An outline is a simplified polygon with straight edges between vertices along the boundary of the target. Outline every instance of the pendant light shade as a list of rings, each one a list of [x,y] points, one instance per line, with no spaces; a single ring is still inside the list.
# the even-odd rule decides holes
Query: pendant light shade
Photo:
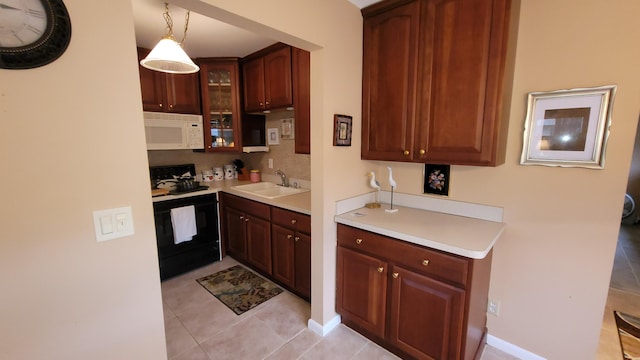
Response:
[[[139,63],[146,68],[167,73],[184,74],[194,73],[199,71],[199,67],[193,62],[182,48],[173,38],[166,37],[161,40],[145,58]]]
[[[176,42],[173,37],[173,22],[168,7],[168,3],[165,1],[165,11],[163,15],[167,25],[167,34],[156,45],[151,51],[140,63],[144,67],[153,70],[167,73],[180,74],[188,74],[198,72],[199,68],[190,58],[182,48],[181,44]],[[185,23],[184,34],[182,42],[183,44],[187,32],[190,12],[188,10],[185,16]]]

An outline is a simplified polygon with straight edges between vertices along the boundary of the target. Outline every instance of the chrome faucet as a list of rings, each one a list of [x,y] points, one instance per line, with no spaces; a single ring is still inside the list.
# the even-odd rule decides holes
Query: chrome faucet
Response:
[[[275,173],[277,175],[281,177],[282,182],[281,186],[285,187],[289,187],[290,186],[288,177],[287,176],[282,170],[278,169]]]

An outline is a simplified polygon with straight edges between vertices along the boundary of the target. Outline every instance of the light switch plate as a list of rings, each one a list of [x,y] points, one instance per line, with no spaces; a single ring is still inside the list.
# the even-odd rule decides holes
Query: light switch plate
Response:
[[[96,239],[98,242],[110,240],[127,236],[134,234],[134,230],[132,214],[132,210],[130,206],[129,207],[125,207],[101,210],[94,211],[93,214]]]

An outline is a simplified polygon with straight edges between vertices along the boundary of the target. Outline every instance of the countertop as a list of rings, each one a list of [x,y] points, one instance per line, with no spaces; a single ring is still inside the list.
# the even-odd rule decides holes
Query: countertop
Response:
[[[252,183],[250,181],[228,180],[216,181],[199,183],[203,186],[209,185],[209,189],[205,190],[177,195],[168,195],[153,197],[153,202],[157,202],[216,193],[222,191],[234,195],[239,196],[259,202],[304,214],[311,215],[311,191],[270,199],[266,198],[246,192],[233,189],[233,186]]]
[[[502,233],[504,228],[503,223],[405,207],[397,207],[398,211],[394,213],[387,212],[382,208],[373,209],[361,208],[335,216],[335,222],[420,245],[473,259],[482,259],[486,256]]]

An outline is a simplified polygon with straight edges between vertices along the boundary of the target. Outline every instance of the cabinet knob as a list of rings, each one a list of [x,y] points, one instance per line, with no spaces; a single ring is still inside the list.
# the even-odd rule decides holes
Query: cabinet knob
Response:
[[[356,239],[356,244],[358,244],[358,245],[362,243],[363,240],[361,239]]]
[[[392,275],[394,279],[398,278],[399,274],[400,273],[394,272]]]
[[[289,234],[287,235],[287,239],[289,239],[293,238],[293,235]]]
[[[169,107],[171,109],[173,109],[174,105],[172,104],[170,104]]]
[[[427,266],[429,264],[429,260],[426,259],[422,261],[422,265],[425,266]]]
[[[297,235],[294,239],[295,242],[299,241],[300,239],[299,235],[298,237]]]
[[[382,273],[384,270],[385,269],[381,266],[377,268],[377,271],[380,273]]]
[[[161,102],[159,105],[160,108],[163,108],[163,104]]]
[[[420,155],[424,155],[426,152],[424,149],[420,149],[419,152]]]
[[[244,220],[244,216],[240,216],[239,218],[240,220]]]
[[[291,220],[291,224],[296,224],[297,222],[297,220],[293,219]]]
[[[411,153],[407,150],[404,150],[403,153],[406,157],[407,156]]]
[[[245,218],[244,221],[247,222],[249,221],[249,218]]]

